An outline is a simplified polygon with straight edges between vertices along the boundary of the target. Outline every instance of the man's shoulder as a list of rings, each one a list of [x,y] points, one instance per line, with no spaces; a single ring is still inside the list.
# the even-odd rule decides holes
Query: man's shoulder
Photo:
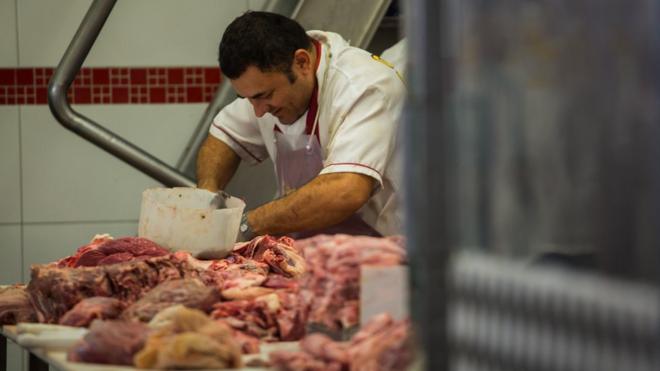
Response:
[[[309,36],[320,41],[329,48],[330,56],[329,71],[330,89],[341,95],[348,94],[357,97],[361,95],[368,89],[384,90],[390,92],[396,92],[399,88],[400,82],[394,70],[375,55],[363,49],[352,46],[339,34],[332,32],[314,30],[307,32]]]
[[[366,89],[375,89],[389,91],[395,91],[404,88],[395,70],[376,55],[355,47],[350,47],[343,50],[335,56],[331,64],[331,68],[339,85],[345,85],[353,90],[362,91]]]
[[[350,41],[345,40],[341,35],[334,32],[313,30],[308,32],[308,35],[313,38],[320,41],[329,48],[329,51],[332,57],[331,66],[339,71],[350,74],[353,69],[360,69],[360,63],[367,62],[371,54],[363,49],[350,45]]]

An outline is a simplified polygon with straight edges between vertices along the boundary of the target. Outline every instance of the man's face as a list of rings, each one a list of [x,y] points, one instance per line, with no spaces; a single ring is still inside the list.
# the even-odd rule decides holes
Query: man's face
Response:
[[[277,117],[281,124],[292,125],[307,109],[314,85],[315,79],[314,71],[310,69],[310,60],[300,62],[295,58],[292,67],[292,73],[296,80],[292,83],[286,74],[282,72],[264,72],[254,66],[249,66],[243,74],[230,82],[239,95],[249,100],[253,107],[257,117],[261,117],[267,113]]]

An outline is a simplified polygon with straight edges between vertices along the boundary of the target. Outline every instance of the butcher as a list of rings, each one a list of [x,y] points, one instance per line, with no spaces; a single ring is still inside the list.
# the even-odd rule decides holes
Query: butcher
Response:
[[[245,240],[261,234],[288,235],[302,237],[320,233],[382,236],[402,233],[399,119],[405,95],[405,82],[390,63],[366,51],[353,47],[339,35],[331,32],[306,31],[296,21],[274,13],[251,11],[236,18],[226,29],[219,46],[220,67],[239,97],[218,113],[198,154],[197,163],[198,187],[215,192],[224,189],[242,161],[255,165],[269,157],[274,163],[278,189],[278,198],[245,213],[239,227]]]

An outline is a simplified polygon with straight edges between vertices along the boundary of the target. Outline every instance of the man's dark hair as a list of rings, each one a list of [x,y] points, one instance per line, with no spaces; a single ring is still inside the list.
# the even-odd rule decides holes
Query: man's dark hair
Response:
[[[311,50],[311,41],[302,26],[295,21],[279,14],[256,11],[248,11],[234,20],[226,29],[219,46],[219,61],[222,72],[230,79],[235,79],[241,76],[249,66],[255,66],[263,72],[284,72],[292,83],[296,78],[292,73],[292,64],[295,51],[299,49]]]

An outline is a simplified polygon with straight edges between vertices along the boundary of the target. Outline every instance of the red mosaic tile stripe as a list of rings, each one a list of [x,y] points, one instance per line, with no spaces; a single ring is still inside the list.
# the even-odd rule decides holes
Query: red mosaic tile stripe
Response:
[[[69,102],[73,104],[161,104],[210,102],[221,80],[221,75],[218,67],[124,67],[120,68],[110,67],[108,68],[83,68],[78,74],[68,92]],[[47,104],[47,84],[55,69],[46,67],[36,67],[32,68],[0,68],[0,105],[22,105]]]

